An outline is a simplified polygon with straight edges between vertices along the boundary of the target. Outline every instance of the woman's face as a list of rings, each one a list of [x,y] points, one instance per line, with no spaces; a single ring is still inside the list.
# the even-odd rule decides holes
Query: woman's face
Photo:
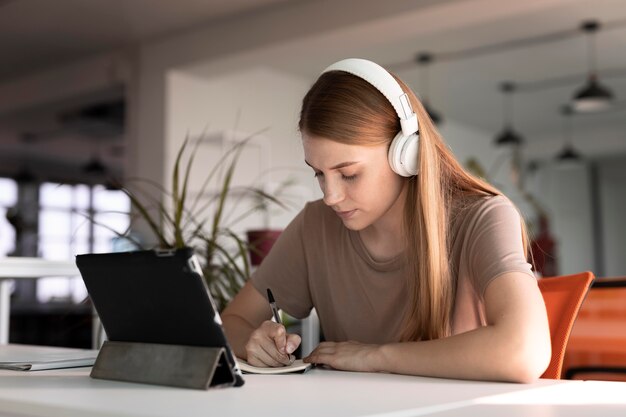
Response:
[[[405,181],[391,170],[387,158],[387,144],[368,146],[343,144],[329,139],[303,134],[302,138],[306,163],[313,169],[324,196],[324,202],[336,212],[347,228],[357,231],[361,230],[381,220],[394,207],[403,206],[402,191]]]

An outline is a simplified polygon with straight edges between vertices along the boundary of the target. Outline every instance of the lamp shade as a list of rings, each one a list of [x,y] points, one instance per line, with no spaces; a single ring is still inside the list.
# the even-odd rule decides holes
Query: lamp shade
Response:
[[[24,166],[12,177],[15,181],[22,184],[31,183],[35,182],[36,181],[36,177],[28,168]]]
[[[495,140],[495,144],[499,146],[520,145],[524,142],[523,138],[510,127],[506,126],[501,133],[496,136]]]
[[[107,168],[96,156],[88,161],[85,165],[83,165],[82,169],[85,173],[93,175],[102,175],[107,172]]]
[[[574,94],[573,105],[574,109],[578,112],[592,112],[605,110],[611,106],[614,97],[613,93],[609,89],[598,82],[595,76],[590,76],[587,83],[579,90]]]
[[[517,146],[522,145],[524,141],[522,137],[512,129],[513,111],[512,93],[516,90],[516,85],[510,81],[505,81],[500,84],[499,88],[503,94],[503,103],[504,129],[496,137],[494,141],[496,146]]]
[[[581,154],[577,151],[570,145],[566,144],[562,151],[557,155],[556,159],[560,162],[578,162],[582,160]]]

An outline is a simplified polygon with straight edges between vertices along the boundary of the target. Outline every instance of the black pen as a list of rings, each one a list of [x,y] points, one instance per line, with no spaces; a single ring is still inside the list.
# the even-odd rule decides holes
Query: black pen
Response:
[[[278,309],[276,305],[275,300],[271,291],[268,287],[267,289],[267,293],[269,302],[272,312],[273,316],[275,320],[278,324],[282,324],[282,321],[279,314]]]
[[[268,287],[267,289],[267,293],[268,299],[273,316],[276,322],[277,323],[282,325],[282,321],[280,317],[278,309],[276,305],[275,300],[271,291]],[[287,353],[286,354],[288,357],[290,362],[289,364],[293,363],[295,359],[295,356],[291,354]]]

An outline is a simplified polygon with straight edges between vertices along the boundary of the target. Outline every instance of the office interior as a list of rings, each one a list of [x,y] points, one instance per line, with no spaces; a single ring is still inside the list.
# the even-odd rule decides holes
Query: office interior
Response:
[[[254,212],[231,226],[240,235],[253,228],[283,229],[307,201],[322,197],[318,185],[304,160],[296,124],[302,96],[326,65],[346,57],[364,57],[381,64],[406,81],[439,117],[438,128],[454,153],[467,168],[496,185],[519,207],[538,243],[545,275],[563,275],[590,270],[598,277],[626,277],[626,224],[622,215],[626,210],[626,8],[621,0],[533,0],[510,2],[487,0],[388,1],[328,0],[139,1],[97,2],[9,0],[0,4],[0,257],[19,256],[71,261],[77,253],[113,251],[125,247],[118,235],[128,229],[132,215],[131,203],[119,186],[138,187],[142,193],[165,200],[166,194],[152,183],[168,187],[176,157],[185,139],[197,145],[188,192],[208,201],[217,189],[204,187],[204,177],[234,143],[248,139],[234,173],[233,185],[260,187],[271,195],[289,180],[287,207]],[[46,277],[12,282],[10,342],[77,347],[91,346],[91,309],[80,277]],[[592,72],[612,97],[601,109],[576,109],[574,96],[584,88]],[[245,212],[253,202],[234,198],[232,212]],[[149,231],[140,222],[132,232],[149,242]]]

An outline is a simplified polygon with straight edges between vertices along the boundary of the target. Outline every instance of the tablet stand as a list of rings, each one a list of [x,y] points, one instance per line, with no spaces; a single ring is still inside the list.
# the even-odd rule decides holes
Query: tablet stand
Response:
[[[207,389],[217,387],[231,386],[235,384],[235,377],[231,366],[228,361],[223,347],[210,347],[105,341],[98,355],[90,375],[93,378],[197,389]]]

